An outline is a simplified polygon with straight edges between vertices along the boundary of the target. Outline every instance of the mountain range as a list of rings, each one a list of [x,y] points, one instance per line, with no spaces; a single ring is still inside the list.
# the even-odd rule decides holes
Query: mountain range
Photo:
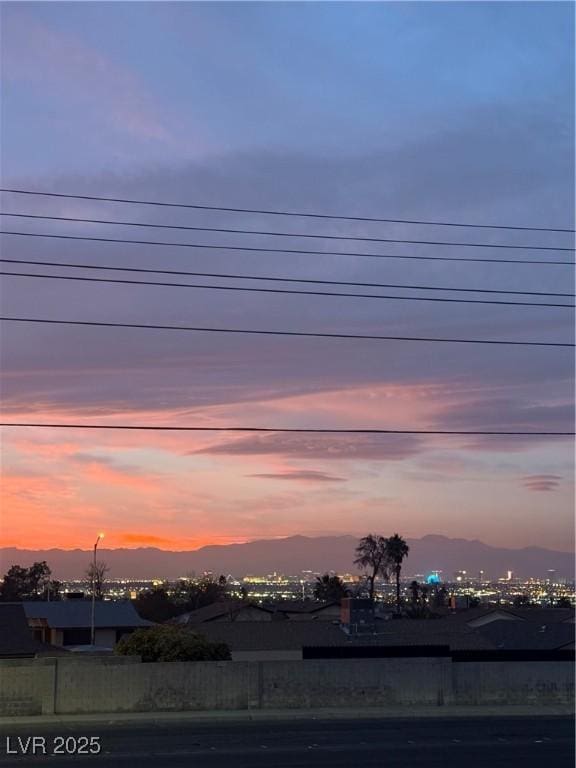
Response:
[[[358,571],[353,562],[357,538],[349,535],[341,536],[309,537],[297,535],[281,539],[261,540],[241,544],[213,545],[189,551],[169,551],[155,548],[117,549],[100,549],[97,557],[109,566],[109,578],[160,579],[173,579],[194,573],[198,575],[206,571],[241,577],[251,574],[265,575],[275,572],[294,576],[305,570],[321,573],[331,570],[341,573]],[[535,547],[516,549],[494,547],[478,541],[431,534],[418,539],[408,539],[410,553],[403,567],[403,573],[408,576],[439,570],[445,580],[451,580],[456,570],[466,570],[475,577],[481,569],[487,578],[501,578],[511,569],[518,578],[545,578],[549,569],[555,569],[559,578],[574,579],[574,554]],[[29,550],[8,547],[0,549],[0,572],[4,573],[12,564],[28,567],[35,561],[46,560],[56,579],[81,578],[92,558],[92,550]]]

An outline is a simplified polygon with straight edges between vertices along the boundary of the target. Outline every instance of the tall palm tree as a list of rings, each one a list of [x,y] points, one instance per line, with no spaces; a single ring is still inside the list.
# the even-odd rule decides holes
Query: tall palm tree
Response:
[[[402,537],[396,533],[386,540],[385,548],[387,560],[396,577],[396,612],[400,615],[400,576],[403,559],[409,554],[409,546]]]
[[[389,559],[387,551],[387,539],[381,536],[375,536],[370,534],[361,539],[356,549],[356,557],[354,563],[368,570],[367,576],[369,584],[369,596],[372,601],[374,596],[375,582],[375,578],[379,575],[385,579],[389,578],[388,566],[389,564]]]

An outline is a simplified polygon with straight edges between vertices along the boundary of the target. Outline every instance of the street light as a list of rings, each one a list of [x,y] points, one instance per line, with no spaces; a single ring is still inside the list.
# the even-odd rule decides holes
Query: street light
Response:
[[[95,589],[96,567],[96,561],[97,547],[100,540],[104,538],[104,533],[99,533],[94,545],[93,554],[93,564],[91,578],[92,595],[91,616],[91,645],[94,646],[95,642]]]

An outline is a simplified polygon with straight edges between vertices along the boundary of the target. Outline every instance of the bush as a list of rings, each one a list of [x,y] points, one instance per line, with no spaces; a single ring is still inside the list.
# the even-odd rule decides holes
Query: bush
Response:
[[[140,655],[143,662],[176,661],[215,661],[232,659],[227,644],[211,642],[202,636],[194,633],[185,628],[171,625],[165,625],[148,628],[142,628],[129,635],[123,636],[114,649],[117,655]]]

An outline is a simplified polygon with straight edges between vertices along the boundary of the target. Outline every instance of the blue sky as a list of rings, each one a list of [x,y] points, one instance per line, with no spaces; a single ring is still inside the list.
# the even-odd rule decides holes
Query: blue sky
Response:
[[[499,106],[549,118],[566,129],[573,113],[571,57],[573,34],[568,3],[10,3],[4,4],[6,89],[4,99],[6,145],[4,174],[107,166],[116,149],[123,166],[139,163],[149,154],[149,162],[181,162],[183,154],[195,161],[208,154],[255,149],[351,153],[397,147],[459,126],[472,115]],[[109,120],[118,99],[130,87],[140,90],[134,98],[134,118],[142,121],[140,137],[136,127]],[[54,36],[49,45],[27,52],[27,45],[51,30]],[[21,57],[28,58],[28,68],[12,64]],[[126,158],[127,142],[138,142]],[[96,87],[92,95],[88,78]]]
[[[469,222],[571,227],[574,207],[574,5],[567,3],[54,3],[2,4],[2,169],[5,186],[122,197]],[[68,538],[79,509],[86,527],[104,521],[120,543],[136,544],[134,529],[163,546],[296,533],[360,533],[381,525],[401,528],[410,537],[435,532],[519,546],[538,543],[565,549],[573,543],[573,453],[569,441],[444,441],[399,438],[396,442],[307,440],[192,439],[8,430],[3,437],[12,521],[5,535],[21,545],[32,520],[50,518],[55,543]],[[565,429],[573,423],[573,357],[569,351],[495,348],[357,344],[350,346],[226,337],[183,337],[7,324],[3,327],[3,395],[8,415],[19,417],[220,424],[432,427],[463,429]],[[4,278],[2,293],[5,314],[306,329],[571,341],[573,315],[566,310],[276,297],[120,286],[102,286]],[[182,269],[519,290],[564,291],[574,283],[571,267],[357,259],[328,255],[318,257],[116,246],[3,236],[2,247],[11,257]],[[3,210],[151,222],[278,229],[314,233],[572,246],[570,235],[286,220],[4,195]],[[19,221],[19,231],[119,236],[115,226]],[[386,254],[464,254],[458,249],[388,244]],[[238,237],[204,233],[195,238],[203,244],[238,244]],[[253,236],[242,243],[278,246],[277,240]],[[317,242],[313,248],[341,251],[351,246]],[[163,232],[161,239],[190,240],[189,234]],[[126,227],[121,236],[139,238],[143,232]],[[507,253],[478,247],[477,256]]]

